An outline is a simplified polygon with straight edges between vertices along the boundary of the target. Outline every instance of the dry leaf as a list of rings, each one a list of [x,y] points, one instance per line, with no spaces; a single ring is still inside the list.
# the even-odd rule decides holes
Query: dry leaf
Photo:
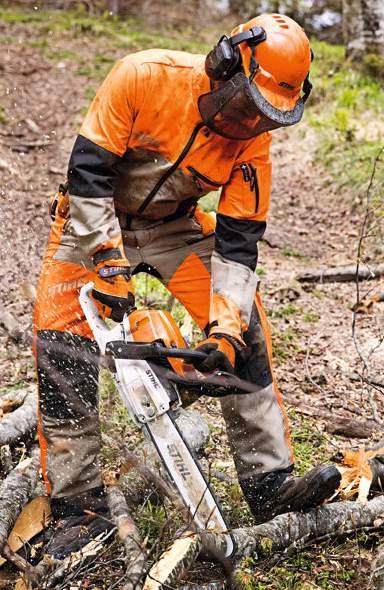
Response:
[[[12,550],[12,551],[17,552],[26,542],[30,540],[47,526],[51,518],[51,513],[49,499],[44,496],[39,496],[30,501],[23,509],[17,520],[13,529],[8,539],[8,544]],[[0,568],[6,561],[4,558],[0,557]]]

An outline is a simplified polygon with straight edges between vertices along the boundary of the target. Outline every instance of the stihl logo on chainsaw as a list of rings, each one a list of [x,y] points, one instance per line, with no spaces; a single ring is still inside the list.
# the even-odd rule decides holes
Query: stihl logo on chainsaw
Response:
[[[175,444],[168,444],[167,447],[170,455],[174,460],[175,465],[184,480],[184,481],[188,479],[188,477],[191,477],[191,473],[185,465],[183,459],[178,450]]]
[[[155,376],[151,370],[147,369],[145,372],[154,387],[157,389],[159,388],[159,384]]]

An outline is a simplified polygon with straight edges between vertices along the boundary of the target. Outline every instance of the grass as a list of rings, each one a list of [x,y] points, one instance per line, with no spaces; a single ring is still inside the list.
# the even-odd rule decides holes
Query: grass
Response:
[[[315,156],[324,163],[339,186],[352,187],[357,193],[367,183],[374,159],[383,143],[384,133],[384,125],[381,114],[384,110],[384,94],[382,90],[382,84],[377,73],[380,69],[373,66],[369,60],[361,65],[352,64],[344,58],[344,47],[314,41],[313,46],[315,55],[311,75],[314,85],[313,95],[310,100],[307,121],[316,130],[317,144]],[[384,168],[379,171],[379,178],[384,183]]]
[[[325,436],[320,430],[316,429],[315,424],[311,421],[301,416],[294,411],[290,409],[289,414],[292,431],[291,432],[292,443],[296,460],[295,469],[296,474],[302,475],[312,468],[315,464],[325,461],[327,456],[327,440]]]

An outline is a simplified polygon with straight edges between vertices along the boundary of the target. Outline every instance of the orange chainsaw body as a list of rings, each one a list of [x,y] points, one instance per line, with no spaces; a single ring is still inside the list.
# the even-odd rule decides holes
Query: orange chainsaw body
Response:
[[[131,332],[134,342],[145,343],[161,342],[164,346],[172,348],[186,348],[186,344],[182,336],[179,328],[171,314],[167,311],[151,309],[140,309],[132,312],[128,317]],[[168,359],[174,371],[181,375],[184,375],[183,367],[185,362],[181,359],[173,358]]]

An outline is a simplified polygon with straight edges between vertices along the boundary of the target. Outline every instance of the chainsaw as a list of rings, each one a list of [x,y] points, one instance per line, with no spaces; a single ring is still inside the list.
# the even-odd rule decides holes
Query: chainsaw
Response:
[[[205,353],[187,348],[178,326],[169,312],[150,309],[137,309],[125,314],[122,322],[110,327],[100,316],[96,305],[91,297],[93,283],[88,283],[80,290],[80,303],[101,352],[112,360],[109,364],[121,398],[132,419],[153,443],[162,463],[191,515],[191,519],[196,529],[219,532],[223,535],[223,544],[227,559],[234,551],[234,543],[216,499],[196,459],[175,422],[174,412],[182,403],[182,393],[187,391],[199,397],[203,394],[217,397],[238,392],[245,393],[253,391],[250,386],[233,375],[217,371],[207,375],[196,370],[190,363],[196,360],[200,362],[207,358]]]

